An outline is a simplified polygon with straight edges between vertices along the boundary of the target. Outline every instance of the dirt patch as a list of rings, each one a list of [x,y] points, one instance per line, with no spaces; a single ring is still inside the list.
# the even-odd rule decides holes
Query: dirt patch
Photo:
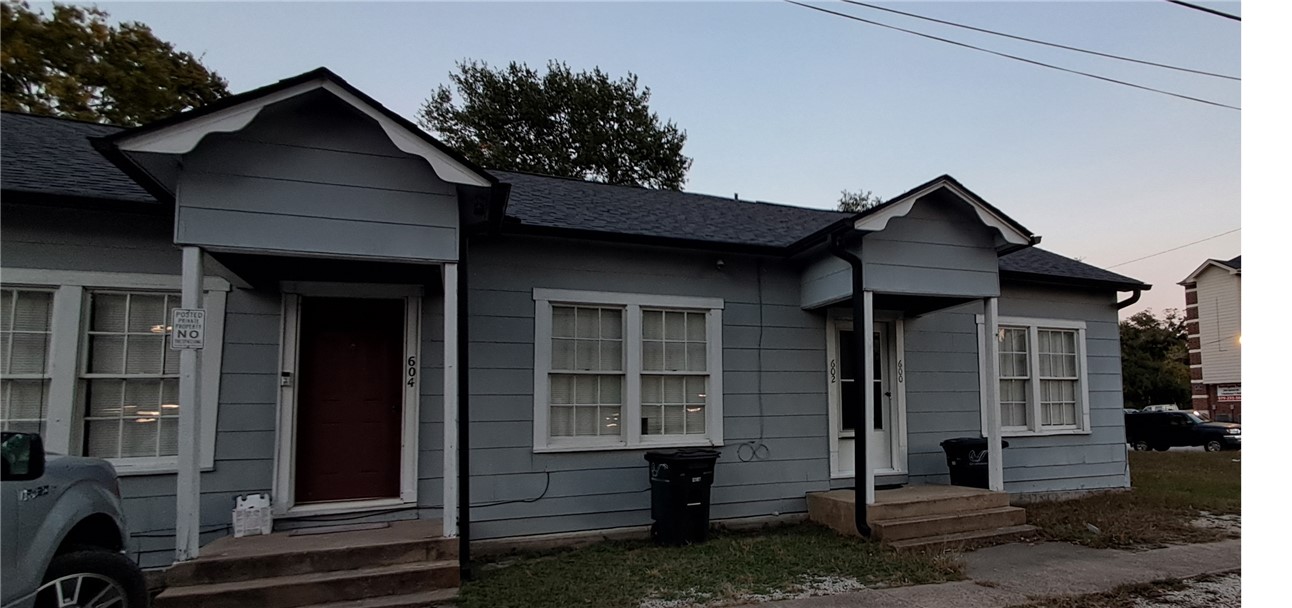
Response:
[[[1241,514],[1218,514],[1205,511],[1201,511],[1198,518],[1194,519],[1190,524],[1199,528],[1220,531],[1232,537],[1237,538],[1241,537]]]
[[[1166,591],[1155,597],[1139,599],[1133,604],[1133,608],[1239,608],[1241,604],[1241,575],[1237,573],[1213,577],[1204,580],[1186,581],[1183,589]]]

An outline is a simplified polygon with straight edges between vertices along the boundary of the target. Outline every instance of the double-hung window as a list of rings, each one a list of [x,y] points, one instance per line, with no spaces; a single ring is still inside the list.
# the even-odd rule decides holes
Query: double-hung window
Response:
[[[535,450],[556,451],[693,445],[712,446],[722,443],[721,412],[721,315],[723,303],[721,299],[536,289],[535,358]]]
[[[998,358],[997,375],[1001,428],[1005,435],[1053,434],[1089,432],[1089,404],[1085,347],[1085,322],[1077,321],[1001,317],[996,335]],[[983,423],[985,433],[986,405],[984,400]],[[985,344],[980,343],[980,352],[986,353]]]
[[[121,476],[174,472],[181,441],[198,441],[201,468],[214,466],[214,449],[223,342],[224,311],[230,286],[223,278],[205,278],[206,343],[201,355],[202,436],[179,438],[179,352],[169,349],[170,311],[180,306],[180,276],[172,275],[6,268],[0,288],[0,429],[40,433],[50,451],[109,459]]]
[[[49,404],[50,366],[49,358],[53,293],[45,290],[3,289],[0,294],[0,355],[3,359],[0,363],[0,429],[11,431],[43,433]]]

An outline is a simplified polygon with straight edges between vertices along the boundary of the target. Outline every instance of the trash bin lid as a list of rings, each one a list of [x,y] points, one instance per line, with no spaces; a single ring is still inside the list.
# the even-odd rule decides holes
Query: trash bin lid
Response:
[[[708,460],[716,460],[721,456],[719,451],[708,449],[683,449],[667,452],[657,451],[647,452],[644,457],[650,463],[669,462],[680,463],[683,462],[698,462]]]
[[[987,447],[987,439],[980,437],[961,437],[948,439],[941,442],[940,446],[944,448],[977,449],[983,449]],[[1002,440],[1001,442],[1003,449],[1009,446],[1008,441]]]

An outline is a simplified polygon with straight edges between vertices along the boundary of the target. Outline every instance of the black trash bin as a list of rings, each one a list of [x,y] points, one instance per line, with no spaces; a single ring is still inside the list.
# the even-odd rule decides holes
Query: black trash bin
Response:
[[[704,542],[707,538],[709,525],[710,491],[713,481],[715,464],[720,455],[716,450],[690,449],[671,452],[647,452],[644,457],[649,463],[651,487],[651,516],[654,522],[651,528],[651,539],[658,545],[676,546]]]
[[[975,437],[964,437],[945,440],[940,445],[944,450],[949,468],[951,485],[989,489],[988,454],[987,438]],[[1008,442],[1002,439],[1002,448],[1008,447]]]

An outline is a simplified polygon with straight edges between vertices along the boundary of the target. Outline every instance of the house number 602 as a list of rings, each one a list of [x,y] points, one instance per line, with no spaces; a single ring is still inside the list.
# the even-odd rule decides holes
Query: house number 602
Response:
[[[411,387],[415,386],[415,380],[417,372],[415,357],[409,357],[407,361],[407,386]]]

